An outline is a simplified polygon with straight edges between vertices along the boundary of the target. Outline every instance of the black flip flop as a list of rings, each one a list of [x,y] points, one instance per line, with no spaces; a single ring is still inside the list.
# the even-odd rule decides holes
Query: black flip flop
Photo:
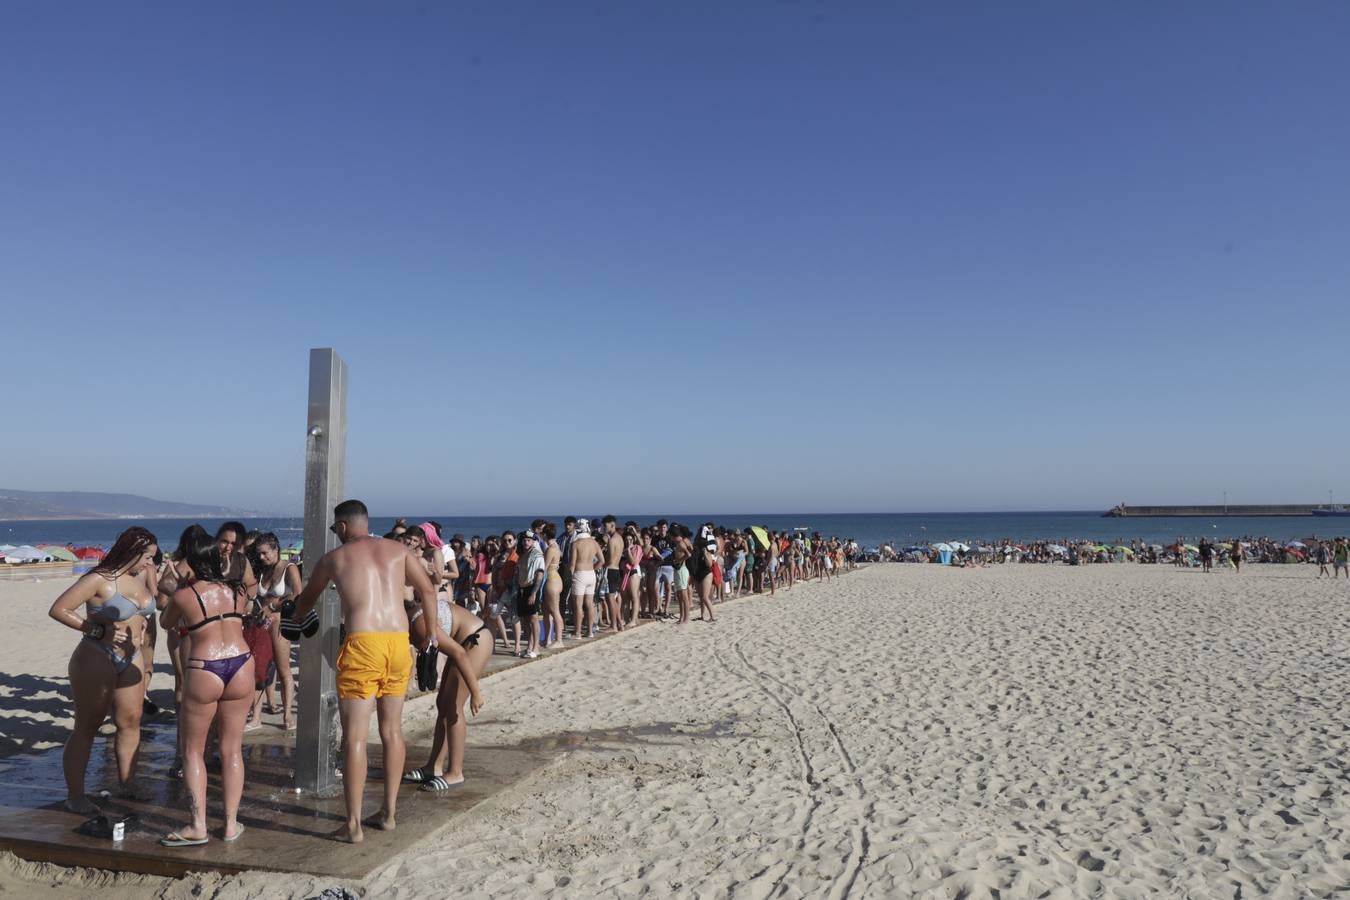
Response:
[[[426,767],[422,767],[410,771],[404,774],[401,779],[402,783],[417,784],[422,784],[427,782],[433,777],[428,772]]]
[[[426,781],[418,790],[431,793],[443,793],[462,786],[465,782],[450,783],[440,776],[434,776]]]

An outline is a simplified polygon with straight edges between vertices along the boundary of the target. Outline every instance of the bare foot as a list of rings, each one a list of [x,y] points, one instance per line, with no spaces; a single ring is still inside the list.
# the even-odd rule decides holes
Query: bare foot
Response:
[[[84,795],[77,798],[68,798],[64,803],[65,810],[82,815],[91,815],[100,813],[101,809]]]
[[[329,836],[336,841],[354,844],[360,843],[365,839],[359,823],[354,830],[348,825],[344,823],[344,826]]]
[[[362,822],[363,826],[385,831],[394,831],[396,824],[394,816],[385,813],[382,811],[366,818]]]

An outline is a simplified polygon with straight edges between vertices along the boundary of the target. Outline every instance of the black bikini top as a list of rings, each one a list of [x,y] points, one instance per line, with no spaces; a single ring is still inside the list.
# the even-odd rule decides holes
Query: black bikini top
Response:
[[[203,620],[193,625],[186,627],[186,631],[191,632],[196,630],[207,624],[232,618],[241,620],[245,617],[240,613],[236,611],[232,611],[212,616],[207,616],[207,611],[204,602],[194,586],[189,585],[197,599],[202,611],[204,617]]]

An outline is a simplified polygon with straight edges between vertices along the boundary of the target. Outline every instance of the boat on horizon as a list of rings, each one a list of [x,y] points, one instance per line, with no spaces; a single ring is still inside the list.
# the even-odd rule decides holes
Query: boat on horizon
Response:
[[[1325,517],[1350,517],[1350,509],[1343,505],[1328,505],[1315,507],[1311,510],[1312,516]]]

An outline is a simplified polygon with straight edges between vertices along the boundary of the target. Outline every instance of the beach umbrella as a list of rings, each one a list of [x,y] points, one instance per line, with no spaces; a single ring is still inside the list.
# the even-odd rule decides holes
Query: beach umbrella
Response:
[[[1194,552],[1198,553],[1198,547],[1193,545],[1187,544],[1183,546],[1183,550],[1189,552]]]
[[[87,546],[74,549],[74,555],[78,558],[84,560],[101,560],[106,556],[106,552],[98,547]]]
[[[1134,555],[1134,551],[1130,548],[1122,545],[1119,545],[1113,548],[1115,552],[1124,553],[1125,555],[1132,556]]]
[[[69,562],[77,562],[79,559],[71,549],[61,545],[42,545],[39,549],[53,557],[54,559]]]
[[[763,549],[769,549],[770,543],[769,536],[766,530],[760,526],[751,526],[750,530],[760,544]]]
[[[954,548],[949,543],[943,542],[932,544],[932,548],[940,552],[953,552]]]
[[[1299,541],[1295,540],[1290,542],[1285,546],[1292,548],[1305,548],[1306,544]]]
[[[1068,552],[1067,548],[1058,544],[1050,544],[1045,548],[1052,553],[1063,554]]]
[[[1095,552],[1109,552],[1109,548],[1103,545],[1094,545],[1090,548]]]

